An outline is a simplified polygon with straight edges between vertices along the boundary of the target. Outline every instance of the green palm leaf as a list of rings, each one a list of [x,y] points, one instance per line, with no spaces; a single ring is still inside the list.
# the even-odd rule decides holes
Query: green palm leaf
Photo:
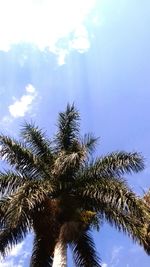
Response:
[[[19,173],[10,171],[6,171],[4,172],[0,172],[0,181],[1,195],[6,194],[11,194],[13,192],[26,181],[27,181],[27,178],[24,176],[22,174],[22,177]]]
[[[8,201],[8,207],[4,214],[3,219],[6,221],[9,226],[14,227],[14,225],[18,224],[18,221],[22,221],[28,225],[28,226],[31,224],[32,220],[32,214],[36,208],[38,208],[45,199],[46,196],[51,194],[53,191],[49,183],[47,182],[43,183],[39,182],[27,181],[29,182],[24,183],[16,192],[9,196]],[[13,222],[12,220],[13,217]]]
[[[1,252],[2,256],[6,256],[9,250],[14,246],[21,242],[26,236],[29,230],[29,229],[26,224],[25,224],[22,222],[18,222],[17,226],[13,227],[7,227],[3,228],[0,232],[0,254]]]
[[[77,239],[72,242],[71,247],[73,251],[73,255],[75,263],[77,267],[101,267],[100,262],[100,260],[95,250],[94,242],[93,241],[88,231],[84,232],[77,238]]]
[[[138,200],[136,196],[127,185],[123,179],[112,177],[108,177],[110,178],[102,178],[98,179],[92,183],[91,181],[86,183],[86,184],[83,188],[82,181],[80,179],[82,187],[81,185],[80,187],[80,183],[77,182],[76,186],[78,186],[78,192],[77,190],[78,198],[82,199],[87,198],[98,203],[101,203],[101,201],[105,201],[107,203],[112,203],[118,207],[119,208],[128,212],[128,211],[139,216],[143,210],[143,208],[142,201]],[[89,181],[88,177],[87,180]]]
[[[52,164],[53,160],[53,152],[51,147],[51,143],[44,132],[32,123],[25,123],[23,126],[21,133],[21,135],[26,142],[26,143],[33,153],[34,154],[41,158],[40,159],[44,161],[48,164]]]
[[[127,153],[123,151],[119,152],[114,152],[106,156],[96,160],[95,164],[94,164],[97,169],[97,172],[103,176],[115,175],[116,176],[121,176],[126,173],[137,172],[142,171],[144,168],[144,164],[143,157],[139,154],[135,152],[136,153]]]
[[[98,141],[98,138],[95,138],[93,134],[87,133],[89,134],[85,134],[82,140],[81,139],[82,144],[85,148],[88,154],[92,155],[93,151],[94,152],[96,145]]]
[[[56,142],[58,149],[63,150],[71,150],[74,143],[74,141],[78,139],[79,131],[79,114],[75,107],[68,104],[65,112],[61,112],[59,113],[58,124],[58,132],[56,138]]]
[[[25,144],[20,143],[13,139],[13,141],[10,137],[0,136],[0,142],[1,148],[0,153],[1,157],[4,157],[7,162],[23,175],[25,175],[29,177],[30,178],[37,177],[37,178],[41,176],[41,170],[43,174],[45,170],[43,162],[41,161],[26,148]]]
[[[47,238],[38,236],[36,236],[34,240],[33,247],[32,256],[31,258],[30,267],[51,267],[52,265],[52,258],[51,253],[53,252],[51,248],[51,244],[50,240],[47,240]],[[54,247],[53,248],[54,250]]]

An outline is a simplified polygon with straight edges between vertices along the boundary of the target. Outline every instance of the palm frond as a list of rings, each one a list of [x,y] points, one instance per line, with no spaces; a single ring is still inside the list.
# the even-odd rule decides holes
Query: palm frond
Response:
[[[4,157],[7,162],[18,171],[22,174],[27,176],[30,178],[36,177],[37,178],[41,176],[41,173],[43,173],[46,171],[44,165],[44,164],[39,158],[34,155],[27,149],[25,145],[9,137],[5,136],[0,136],[0,142],[1,148],[0,153],[1,157]]]
[[[45,195],[51,191],[46,182],[44,187],[41,183],[34,183],[30,181],[21,186],[17,191],[10,196],[1,200],[0,204],[0,227],[1,231],[0,238],[0,250],[3,256],[5,255],[8,249],[11,249],[11,247],[21,241],[25,237],[26,233],[32,228],[34,210],[36,211],[38,207],[45,199]]]
[[[118,207],[122,210],[125,210],[126,212],[130,212],[137,215],[137,216],[141,216],[141,215],[143,208],[143,202],[139,199],[136,196],[132,191],[127,185],[124,180],[120,179],[122,178],[109,177],[108,179],[106,178],[101,178],[92,183],[91,182],[86,184],[87,185],[78,186],[79,189],[76,191],[79,199],[81,198],[83,200],[87,198],[98,203],[101,203],[101,201],[105,201],[108,203],[112,203]],[[85,208],[91,210],[89,209],[91,208],[87,207]],[[82,185],[82,181],[81,179],[81,183]],[[91,207],[92,209],[92,204]]]
[[[0,235],[0,252],[3,257],[5,257],[10,249],[14,246],[18,244],[19,242],[23,241],[23,240],[27,234],[29,229],[28,229],[27,225],[22,222],[20,223],[18,223],[18,225],[14,227],[8,227],[1,230]]]
[[[52,243],[49,239],[48,241],[45,235],[45,237],[38,236],[35,236],[33,245],[33,249],[30,263],[30,267],[51,267],[52,265],[52,255],[54,248],[53,246],[52,248]]]
[[[80,236],[71,243],[71,247],[73,251],[73,256],[75,263],[77,267],[101,267],[100,263],[100,259],[97,254],[95,248],[94,243],[90,235],[89,231],[86,231],[82,233],[81,232]]]
[[[32,152],[43,160],[48,164],[52,163],[53,154],[52,151],[51,144],[45,133],[40,129],[32,123],[25,123],[21,131],[21,135],[25,140],[27,145],[28,145]]]
[[[147,238],[146,228],[147,229],[146,219],[145,217],[141,218],[141,217],[134,216],[134,214],[127,213],[121,210],[114,205],[113,205],[109,203],[101,203],[101,210],[100,215],[101,217],[104,216],[104,220],[105,220],[113,226],[118,230],[123,232],[129,236],[135,242],[139,243],[144,249],[147,254],[150,255],[150,243]]]
[[[79,114],[74,105],[71,105],[71,106],[68,104],[65,112],[61,112],[59,113],[58,124],[58,131],[55,142],[56,142],[58,149],[66,150],[67,151],[71,149],[74,141],[78,139],[79,131]]]
[[[5,194],[11,194],[13,192],[26,181],[27,181],[27,178],[25,176],[17,174],[17,173],[10,171],[6,171],[4,172],[0,172],[0,196],[3,196]]]
[[[92,135],[94,134],[89,133],[87,134],[85,134],[81,142],[82,142],[82,144],[85,148],[87,152],[87,153],[91,155],[94,151],[98,140],[98,138],[96,138]]]
[[[61,176],[65,174],[69,178],[71,177],[71,173],[74,174],[79,169],[80,165],[82,165],[85,159],[86,152],[84,147],[79,147],[79,150],[75,152],[66,153],[65,151],[61,151],[57,156],[57,158],[54,163],[53,168],[53,169],[52,173],[56,175],[57,176]]]
[[[122,192],[119,188],[116,187],[116,196],[115,193],[115,187],[113,190],[114,192],[111,197],[111,191],[112,189],[110,185],[110,189],[108,192],[102,193],[103,189],[97,190],[94,186],[91,191],[89,190],[85,190],[83,195],[78,198],[82,198],[82,206],[86,207],[86,209],[97,212],[100,216],[101,221],[105,220],[117,229],[117,230],[122,231],[127,234],[135,241],[142,245],[147,253],[150,254],[150,242],[148,245],[147,236],[145,230],[144,230],[149,219],[147,208],[142,201],[130,192],[126,191]]]
[[[120,176],[127,173],[135,172],[135,173],[143,170],[144,168],[144,163],[143,158],[140,154],[136,153],[128,153],[123,151],[121,152],[115,152],[108,155],[102,158],[96,160],[94,164],[93,165],[93,171],[97,173],[99,173],[100,176],[112,176],[112,175],[116,176]]]
[[[22,185],[15,193],[11,194],[8,198],[8,207],[3,217],[3,221],[4,219],[10,227],[11,227],[18,224],[18,221],[22,221],[26,223],[29,227],[31,225],[32,221],[32,216],[35,209],[44,201],[48,194],[49,196],[53,190],[49,183],[48,182],[42,183],[40,181],[38,182],[29,181]]]
[[[5,197],[1,197],[0,200],[0,231],[4,229],[6,225],[5,214],[9,206],[9,197],[3,196]]]

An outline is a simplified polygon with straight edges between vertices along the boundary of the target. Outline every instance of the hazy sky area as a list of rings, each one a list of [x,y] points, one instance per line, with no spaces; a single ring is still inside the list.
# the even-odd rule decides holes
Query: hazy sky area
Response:
[[[55,133],[57,116],[59,111],[63,111],[68,103],[74,102],[81,114],[81,126],[82,132],[92,132],[100,138],[97,154],[101,155],[113,151],[121,150],[141,152],[145,158],[146,168],[141,174],[126,177],[132,188],[140,195],[150,187],[150,83],[150,0],[38,0],[0,0],[0,126],[0,131],[17,138],[19,134],[19,129],[24,121],[34,121],[51,136]],[[99,233],[94,233],[96,245],[102,259],[103,267],[150,267],[150,259],[140,246],[133,243],[130,239],[109,226],[105,224]],[[5,260],[0,263],[0,267],[27,267],[31,252],[32,236],[28,236],[24,242],[16,246]],[[69,267],[74,267],[69,253]]]

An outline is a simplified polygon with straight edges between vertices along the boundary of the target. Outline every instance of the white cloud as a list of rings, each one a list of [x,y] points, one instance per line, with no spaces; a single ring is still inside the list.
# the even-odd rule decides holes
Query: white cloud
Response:
[[[59,64],[60,66],[65,64],[65,60],[68,53],[67,50],[63,49],[61,49],[63,50],[59,49],[58,54],[58,60],[57,58],[58,62],[58,66]]]
[[[80,53],[84,53],[88,51],[90,47],[90,43],[89,36],[88,32],[86,28],[83,24],[79,24],[72,34],[72,36],[68,42],[66,42],[66,47],[64,48],[61,47],[61,43],[58,48],[57,44],[50,48],[51,52],[52,52],[57,55],[58,65],[62,65],[66,63],[65,62],[66,58],[70,51],[75,50],[76,50]]]
[[[8,107],[10,113],[13,118],[21,117],[25,116],[26,113],[30,110],[31,106],[31,105],[33,102],[33,101],[37,95],[36,90],[30,83],[26,88],[26,94],[23,95],[19,100],[15,100],[15,102]],[[8,119],[7,117],[6,119]]]
[[[81,53],[85,52],[86,51],[90,48],[90,43],[87,30],[86,29],[83,25],[80,25],[75,31],[73,40],[70,43],[70,47],[75,49],[79,51]]]
[[[96,0],[55,0],[45,0],[41,1],[35,0],[16,0],[12,1],[8,0],[0,0],[0,34],[1,38],[0,43],[0,50],[8,50],[11,44],[15,44],[23,41],[36,44],[42,50],[46,47],[53,48],[58,40],[63,37],[68,36],[68,34],[76,30],[79,26],[83,24],[85,18],[91,11],[94,6],[95,6]],[[82,46],[87,46],[84,39],[79,41],[83,43]],[[79,45],[76,44],[77,49]]]
[[[103,262],[102,267],[108,267],[108,266],[105,262],[104,264]]]
[[[26,88],[26,91],[29,93],[35,93],[36,90],[35,89],[30,83]]]

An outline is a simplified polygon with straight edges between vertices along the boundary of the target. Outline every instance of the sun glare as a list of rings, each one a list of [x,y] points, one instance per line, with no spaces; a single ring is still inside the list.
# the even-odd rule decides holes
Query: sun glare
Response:
[[[75,31],[82,26],[85,18],[95,5],[95,0],[29,0],[13,0],[15,1],[7,0],[0,0],[0,34],[1,38],[0,43],[0,50],[8,50],[12,44],[16,44],[22,42],[27,42],[35,44],[42,50],[46,47],[53,48],[58,40],[63,37],[68,36],[69,33]]]

